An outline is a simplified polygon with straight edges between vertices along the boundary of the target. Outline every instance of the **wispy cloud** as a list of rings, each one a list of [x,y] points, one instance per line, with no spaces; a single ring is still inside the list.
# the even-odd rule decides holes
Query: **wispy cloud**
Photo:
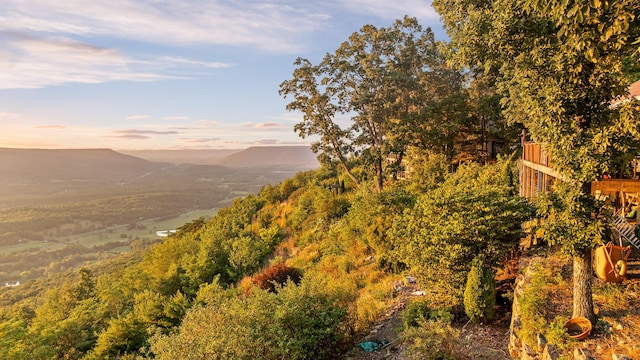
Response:
[[[194,67],[211,68],[226,68],[233,67],[234,64],[219,62],[210,62],[194,60],[187,59],[179,57],[163,57],[161,60],[165,62],[168,65],[186,65]]]
[[[108,35],[130,40],[170,44],[195,44],[248,45],[270,51],[295,51],[299,46],[294,40],[298,33],[318,29],[327,18],[327,14],[297,5],[292,7],[290,1],[276,1],[269,3],[254,1],[231,2],[218,0],[194,1],[167,0],[161,2],[145,0],[115,0],[106,2],[74,0],[3,0],[4,13],[0,13],[0,30],[15,32],[65,33],[83,37]]]
[[[254,124],[251,123],[245,124],[249,127],[257,129],[281,129],[285,127],[284,125],[274,122],[262,122],[264,123],[260,123]]]
[[[432,20],[439,19],[439,15],[431,5],[431,1],[419,0],[387,1],[373,0],[340,0],[340,4],[352,12],[374,15],[381,18],[390,20],[402,18],[405,14],[423,20]]]
[[[144,140],[151,139],[151,137],[142,135],[132,134],[124,134],[126,135],[121,135],[113,136],[115,135],[107,136],[102,136],[105,138],[109,138],[113,139],[115,138],[119,139],[134,140]]]
[[[189,138],[180,138],[179,140],[189,143],[196,143],[200,144],[207,143],[216,143],[220,141],[222,139],[220,138],[201,138],[197,139]]]
[[[167,135],[180,134],[180,132],[176,131],[160,131],[156,130],[140,129],[128,129],[126,130],[114,130],[113,133],[120,134],[128,134],[126,135],[134,134],[138,135],[142,134],[149,135]]]
[[[167,117],[164,117],[164,120],[187,120],[190,118],[187,116],[171,116]]]
[[[128,116],[124,119],[129,120],[136,120],[147,119],[151,117],[150,115],[130,115],[132,116]]]
[[[67,127],[63,125],[42,125],[40,126],[36,126],[36,128],[41,129],[66,129]]]
[[[61,37],[43,39],[31,37],[22,37],[18,39],[10,39],[0,37],[0,45],[4,45],[0,57],[0,69],[7,69],[0,72],[0,89],[15,88],[37,88],[52,85],[59,85],[69,83],[97,83],[122,80],[135,81],[149,81],[169,78],[169,76],[132,69],[132,60],[115,50],[90,45],[72,39]]]
[[[9,118],[10,117],[19,117],[24,115],[19,113],[4,112],[0,112],[0,118],[5,117]]]

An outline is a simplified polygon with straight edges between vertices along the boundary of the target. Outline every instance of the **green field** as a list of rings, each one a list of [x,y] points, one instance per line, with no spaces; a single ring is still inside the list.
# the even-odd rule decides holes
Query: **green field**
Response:
[[[0,254],[4,254],[29,250],[54,250],[65,246],[65,244],[74,244],[89,248],[99,245],[136,239],[157,239],[156,231],[175,229],[200,217],[210,218],[215,213],[216,209],[211,209],[207,210],[199,210],[188,212],[172,218],[161,220],[145,220],[136,224],[140,227],[133,228],[129,225],[119,225],[75,235],[56,238],[51,236],[47,241],[31,241],[15,245],[0,247]]]
[[[47,273],[81,265],[100,259],[131,251],[131,243],[140,240],[147,240],[149,244],[161,238],[156,235],[156,231],[177,229],[183,225],[201,217],[210,218],[215,214],[216,209],[189,211],[176,217],[159,220],[144,220],[132,225],[119,225],[69,236],[65,236],[57,238],[48,236],[45,241],[33,241],[23,240],[19,243],[0,247],[0,282],[20,280],[22,282],[39,277]]]

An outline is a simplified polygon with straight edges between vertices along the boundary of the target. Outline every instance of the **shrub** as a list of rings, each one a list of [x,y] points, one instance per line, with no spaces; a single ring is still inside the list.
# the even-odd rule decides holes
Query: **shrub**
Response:
[[[249,297],[222,296],[214,299],[215,303],[192,307],[187,313],[182,323],[175,331],[168,334],[157,333],[150,341],[150,350],[157,360],[183,358],[185,354],[194,359],[263,359],[267,360],[290,359],[335,359],[342,349],[344,338],[342,324],[347,312],[336,304],[336,298],[326,293],[325,284],[311,283],[306,279],[298,286],[289,282],[275,294],[257,289]]]
[[[495,291],[496,286],[494,277],[492,272],[485,262],[484,256],[478,255],[472,262],[471,269],[468,274],[467,281],[464,293],[464,304],[465,312],[472,322],[476,322],[483,320],[491,319],[494,314],[494,308],[496,300]]]
[[[407,341],[407,358],[411,360],[444,359],[455,359],[453,352],[459,333],[450,323],[440,320],[431,321],[423,320],[419,320],[417,327],[411,327],[407,329],[405,334]]]
[[[402,314],[402,317],[405,328],[413,327],[417,327],[421,321],[434,321],[451,322],[454,316],[449,309],[439,308],[433,309],[426,300],[417,300],[409,303]]]
[[[289,279],[296,284],[299,284],[302,277],[302,273],[299,269],[287,266],[283,264],[274,264],[253,278],[252,282],[260,288],[274,293],[278,285],[282,286],[286,284]]]

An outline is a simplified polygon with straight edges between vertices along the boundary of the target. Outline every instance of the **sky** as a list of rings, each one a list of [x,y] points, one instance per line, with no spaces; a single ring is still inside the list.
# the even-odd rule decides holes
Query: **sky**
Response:
[[[439,18],[429,0],[270,0],[226,0],[0,0],[0,147],[25,148],[106,148],[126,150],[179,149],[238,149],[256,146],[309,144],[309,139],[301,139],[293,130],[294,125],[302,120],[302,114],[286,111],[287,100],[278,95],[279,84],[292,77],[295,59],[302,56],[317,65],[325,54],[334,52],[344,40],[367,24],[386,28],[405,15],[417,18],[423,27],[431,27],[439,40],[446,37]]]

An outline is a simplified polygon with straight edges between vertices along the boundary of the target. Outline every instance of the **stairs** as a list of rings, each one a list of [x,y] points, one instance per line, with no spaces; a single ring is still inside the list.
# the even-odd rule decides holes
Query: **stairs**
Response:
[[[635,227],[628,222],[624,216],[624,213],[621,211],[616,211],[613,216],[613,224],[615,229],[619,232],[621,239],[632,245],[637,249],[640,250],[640,240],[635,234]]]

